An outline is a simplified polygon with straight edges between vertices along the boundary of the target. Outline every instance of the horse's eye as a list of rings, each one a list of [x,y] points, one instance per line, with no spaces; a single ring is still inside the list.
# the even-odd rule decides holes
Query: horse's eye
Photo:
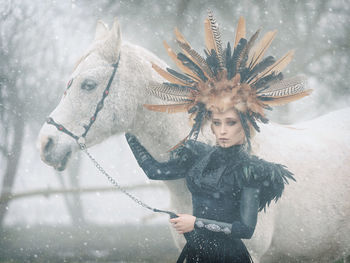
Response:
[[[96,88],[97,87],[97,83],[93,80],[89,79],[85,79],[82,83],[81,85],[81,89],[85,90],[90,91]]]

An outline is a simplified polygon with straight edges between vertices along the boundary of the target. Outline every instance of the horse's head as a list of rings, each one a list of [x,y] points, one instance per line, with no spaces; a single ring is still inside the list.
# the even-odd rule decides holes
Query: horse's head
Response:
[[[126,80],[121,79],[125,66],[128,55],[123,56],[121,50],[121,36],[118,22],[115,20],[111,30],[101,21],[98,22],[94,41],[86,53],[78,62],[70,78],[63,96],[59,104],[50,115],[51,123],[45,123],[40,131],[39,140],[40,151],[42,160],[53,167],[58,170],[64,170],[71,155],[78,149],[78,145],[73,137],[61,131],[66,130],[79,137],[86,132],[86,142],[89,147],[116,133],[127,130],[134,118],[136,103],[131,100],[136,100],[135,96],[131,96],[126,86]],[[102,110],[98,111],[98,104],[103,104]],[[109,90],[107,88],[108,84],[112,79],[113,76],[113,80]],[[116,66],[116,71],[114,75],[113,71]]]

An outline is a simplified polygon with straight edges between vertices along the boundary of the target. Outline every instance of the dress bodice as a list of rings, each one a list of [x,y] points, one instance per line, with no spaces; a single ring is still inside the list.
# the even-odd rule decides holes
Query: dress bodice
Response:
[[[241,145],[238,145],[227,148],[222,148],[218,146],[208,148],[206,153],[198,157],[191,168],[190,168],[186,177],[187,186],[192,195],[193,211],[193,216],[200,217],[226,222],[232,222],[232,220],[238,220],[240,215],[239,211],[240,199],[240,187],[235,180],[232,170],[239,169],[240,165],[245,154],[244,149]]]
[[[261,191],[259,195],[260,203],[259,210],[265,209],[269,205],[271,201],[279,199],[284,189],[284,185],[288,183],[288,179],[294,180],[291,172],[287,170],[284,165],[266,161],[248,153],[243,145],[237,145],[226,148],[218,146],[210,146],[200,142],[188,141],[186,145],[180,149],[174,154],[174,158],[182,158],[183,162],[183,166],[187,166],[185,176],[188,188],[192,195],[194,214],[199,216],[206,215],[210,218],[218,220],[219,218],[224,221],[237,217],[239,209],[241,191],[243,187],[252,187],[257,188]]]

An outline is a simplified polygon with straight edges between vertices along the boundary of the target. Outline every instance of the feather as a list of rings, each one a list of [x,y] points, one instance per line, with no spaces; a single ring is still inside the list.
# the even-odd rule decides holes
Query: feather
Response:
[[[311,89],[307,89],[309,90],[306,90],[297,94],[292,95],[283,97],[278,97],[276,98],[270,97],[271,100],[264,101],[264,104],[266,104],[270,106],[279,106],[295,101],[300,99],[306,96],[310,95],[313,90]]]
[[[216,51],[219,61],[221,70],[223,67],[223,53],[222,46],[221,35],[219,29],[218,24],[211,10],[208,10],[208,17],[210,24],[211,31],[214,41],[215,46],[214,50]]]
[[[260,62],[268,48],[271,44],[277,32],[277,30],[273,31],[267,32],[258,44],[252,48],[250,53],[249,54],[247,64],[251,68],[255,67],[256,64]]]
[[[258,29],[251,37],[248,42],[247,45],[247,52],[249,53],[250,50],[253,46],[255,42],[258,37],[259,34],[261,30],[262,29]]]
[[[191,100],[192,97],[193,99],[192,91],[191,89],[183,86],[180,86],[176,84],[163,83],[151,82],[149,86],[147,87],[147,91],[152,95],[157,97],[163,100],[181,102]]]
[[[212,78],[214,77],[212,72],[206,62],[204,58],[193,49],[192,48],[188,42],[187,42],[183,36],[178,30],[179,29],[175,28],[175,32],[176,40],[177,41],[179,45],[188,57],[192,58],[192,61],[199,67],[200,67],[203,72],[206,76],[208,78]]]
[[[276,97],[282,97],[296,94],[305,91],[305,87],[306,79],[304,76],[298,76],[282,80],[264,90],[263,92],[258,92],[257,94],[261,96]]]
[[[166,71],[162,69],[157,65],[153,63],[152,64],[152,68],[161,76],[168,81],[172,83],[173,83],[185,86],[190,85],[191,85],[191,83],[175,76]]]
[[[241,53],[240,57],[238,58],[237,65],[237,70],[239,73],[244,72],[243,77],[242,75],[242,80],[245,79],[245,76],[244,76],[249,70],[246,65],[246,64],[250,50],[254,44],[259,34],[260,30],[260,29],[256,31],[245,46]]]
[[[246,32],[246,30],[245,19],[241,16],[239,19],[236,31],[234,47],[235,49],[238,44],[241,38],[245,38]]]
[[[212,49],[210,53],[208,53],[205,49],[205,52],[207,56],[206,61],[211,70],[214,74],[216,77],[219,70],[220,70],[220,66],[218,58],[216,53],[215,50]]]
[[[201,69],[190,59],[184,54],[182,53],[178,53],[177,57],[182,63],[185,66],[191,70],[197,76],[204,82],[205,82],[208,80]]]
[[[226,47],[224,54],[225,52],[225,66],[227,69],[228,71],[230,60],[231,62],[231,46],[229,42],[227,44],[227,49]]]
[[[200,107],[198,111],[195,118],[194,119],[194,123],[190,132],[188,136],[188,138],[191,138],[193,135],[193,139],[196,140],[197,140],[199,133],[201,127],[204,119],[206,115],[206,111],[205,107]]]
[[[258,92],[261,92],[269,88],[269,84],[270,85],[277,82],[282,80],[283,79],[283,75],[280,71],[280,73],[276,75],[277,74],[273,73],[271,74],[258,79],[256,83],[250,86]]]
[[[256,121],[252,115],[248,114],[247,113],[247,118],[257,132],[260,132],[260,129],[256,122]]]
[[[265,124],[268,123],[268,119],[261,115],[254,112],[251,112],[254,118],[258,119],[259,120],[263,123]]]
[[[216,50],[215,47],[215,40],[214,40],[209,19],[208,18],[204,20],[205,36],[205,40],[206,48],[208,53],[211,53],[211,50]]]
[[[176,71],[169,68],[166,68],[167,71],[171,74],[177,78],[185,81],[192,84],[195,83],[192,79],[187,76],[180,73]]]
[[[193,80],[197,82],[199,82],[199,80],[194,76],[193,75],[192,71],[182,64],[182,62],[178,59],[176,54],[170,47],[166,42],[167,41],[163,41],[164,46],[168,54],[173,60],[181,71],[183,72]]]
[[[241,38],[238,44],[234,50],[229,68],[230,76],[229,74],[228,79],[230,79],[238,73],[237,71],[238,67],[239,64],[242,59],[242,54],[247,44],[247,40],[243,38]]]
[[[276,60],[275,59],[273,56],[269,56],[265,58],[251,69],[247,75],[246,79],[249,80],[246,82],[250,82],[249,81],[250,78],[254,78],[256,75],[264,70],[268,67],[275,63]]]
[[[170,152],[171,152],[175,150],[182,145],[184,145],[184,143],[188,140],[188,136],[187,136],[183,139],[177,144],[167,151]]]
[[[275,73],[276,75],[282,71],[291,61],[293,57],[294,53],[294,50],[290,50],[292,51],[287,52],[282,58],[277,61],[272,65],[268,67],[254,78],[250,81],[248,82],[252,84],[253,84],[261,78],[268,75],[272,73]]]
[[[248,123],[247,124],[246,114],[243,113],[239,111],[237,111],[238,113],[239,118],[245,134],[246,140],[248,144],[248,147],[249,151],[251,149],[250,136],[250,131]]]
[[[143,106],[147,109],[152,111],[163,112],[171,113],[186,112],[191,105],[193,103],[189,102],[187,103],[174,104],[164,105],[156,105],[144,104]]]

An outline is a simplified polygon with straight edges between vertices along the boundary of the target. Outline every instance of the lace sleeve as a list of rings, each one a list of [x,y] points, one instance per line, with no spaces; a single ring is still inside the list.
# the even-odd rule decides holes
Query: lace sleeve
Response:
[[[257,188],[244,187],[242,190],[240,210],[240,220],[229,223],[212,220],[201,218],[196,218],[195,224],[195,228],[202,231],[209,233],[213,232],[222,233],[222,235],[230,235],[235,238],[239,238],[250,239],[254,232],[256,224],[259,205],[259,194],[260,190]]]

